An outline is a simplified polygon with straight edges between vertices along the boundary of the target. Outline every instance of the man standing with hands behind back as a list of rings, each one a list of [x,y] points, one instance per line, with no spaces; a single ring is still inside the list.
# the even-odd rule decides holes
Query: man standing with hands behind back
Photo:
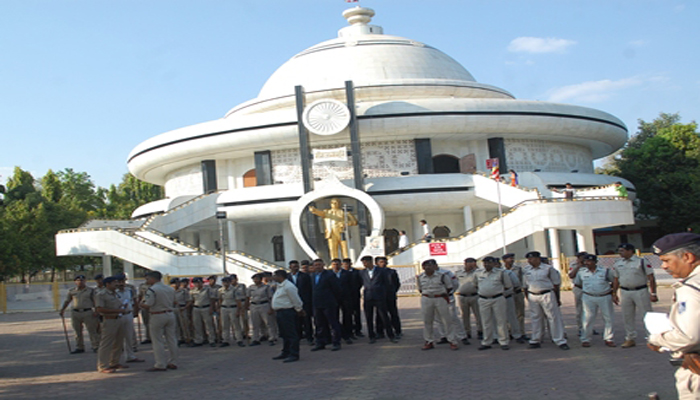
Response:
[[[176,363],[178,356],[177,333],[177,320],[174,311],[176,305],[175,300],[175,290],[161,281],[162,277],[161,273],[157,271],[151,271],[146,274],[146,281],[149,287],[140,306],[149,310],[150,314],[150,330],[152,335],[153,351],[155,359],[155,365],[146,371],[152,372],[165,371],[168,369],[177,369]],[[165,349],[166,343],[170,354],[166,359]]]

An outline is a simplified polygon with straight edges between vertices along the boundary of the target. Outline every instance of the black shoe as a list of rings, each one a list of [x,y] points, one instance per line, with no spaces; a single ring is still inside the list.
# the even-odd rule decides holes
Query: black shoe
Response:
[[[274,360],[283,360],[289,358],[289,355],[281,353],[281,354],[277,356],[272,358]]]
[[[516,338],[516,342],[520,344],[523,344],[527,341],[522,337],[521,337],[517,339]]]
[[[376,343],[376,338],[370,338],[369,340],[369,344],[373,344]]]
[[[352,344],[353,344],[353,343],[352,339],[348,338],[349,339],[345,339],[345,343],[349,345]]]
[[[437,342],[435,343],[438,344],[446,344],[450,342],[444,337],[442,338]]]
[[[246,347],[246,346],[243,341],[238,341],[237,344],[240,347]]]
[[[210,347],[217,347],[217,343],[215,342],[211,342],[210,345]]]
[[[253,341],[248,345],[251,346],[257,346],[261,345],[261,342],[259,341]]]
[[[188,346],[191,347],[200,347],[204,345],[201,343],[192,343]]]
[[[295,362],[299,360],[299,357],[298,357],[291,356],[285,359],[284,359],[283,363],[286,363]]]
[[[521,338],[527,341],[530,340],[530,337],[526,335],[522,335],[522,336]]]
[[[396,332],[395,336],[397,339],[401,339],[403,336],[401,332],[397,333]]]
[[[483,332],[478,332],[477,336],[478,340],[483,340]]]
[[[542,347],[540,343],[530,343],[528,347],[530,349],[534,349]]]
[[[562,350],[570,350],[570,346],[569,348],[568,344],[565,343],[561,345],[558,347]]]
[[[466,338],[462,339],[461,342],[465,345],[470,345],[470,343],[468,339]]]
[[[485,350],[490,349],[493,347],[489,345],[481,345],[478,349],[478,350],[482,351],[480,350]]]
[[[499,347],[503,350],[508,350],[511,348],[507,345],[502,345]]]
[[[361,331],[357,331],[356,333],[355,331],[355,336],[361,338],[365,336]]]
[[[140,344],[150,344],[152,343],[151,340],[147,339],[142,341],[141,340]]]
[[[310,350],[312,351],[317,351],[325,349],[325,345],[317,345]]]
[[[473,338],[472,337],[471,333],[467,333],[467,338],[469,339]]]
[[[262,335],[264,336],[261,336],[260,340],[261,342],[266,341],[268,340],[268,336]]]
[[[599,332],[594,329],[593,331],[593,335],[599,335]]]
[[[398,343],[399,342],[398,338],[394,337],[392,338],[390,338],[390,342],[394,343]]]
[[[383,334],[377,334],[376,339],[384,339],[385,337],[385,335]]]
[[[230,344],[227,342],[223,342],[218,346],[221,347],[228,347]]]
[[[341,350],[341,346],[340,344],[336,344],[332,346],[331,351],[337,351]]]
[[[497,339],[494,339],[492,342],[492,346],[494,344],[498,344],[499,343]]]
[[[70,354],[78,354],[83,353],[86,351],[83,349],[76,349],[72,351],[71,350]]]

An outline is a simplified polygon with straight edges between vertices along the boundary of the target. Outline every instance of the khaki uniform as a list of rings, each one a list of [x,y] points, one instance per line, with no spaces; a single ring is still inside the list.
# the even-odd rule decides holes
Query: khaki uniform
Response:
[[[174,312],[175,302],[175,290],[161,282],[157,282],[148,289],[145,295],[144,304],[149,306],[150,320],[150,329],[153,334],[152,338],[153,342],[153,350],[155,361],[155,368],[163,369],[171,364],[176,365],[178,356],[177,331],[177,320]],[[170,355],[166,358],[165,349],[166,343]]]
[[[179,287],[175,292],[175,302],[176,306],[174,310],[178,325],[178,337],[181,342],[189,343],[192,339],[190,328],[191,330],[190,317],[187,307],[187,303],[190,298],[189,289]]]
[[[98,354],[97,367],[99,371],[118,365],[123,348],[125,331],[125,318],[120,314],[102,314],[103,320],[101,327],[101,331],[100,344]],[[96,308],[115,309],[122,308],[123,303],[116,293],[105,289],[96,296],[95,302]]]
[[[698,315],[700,311],[700,267],[696,267],[687,278],[673,284],[675,291],[674,300],[669,317],[672,330],[657,334],[650,335],[648,342],[654,345],[663,347],[670,350],[676,356],[687,353],[700,353],[700,319]],[[700,376],[680,366],[675,374],[677,388],[680,400],[700,399]]]
[[[505,290],[512,289],[513,285],[508,274],[499,268],[495,268],[490,271],[484,270],[477,271],[477,280],[476,284],[479,298],[479,306],[482,318],[483,330],[483,337],[481,344],[485,346],[490,346],[496,334],[498,341],[501,346],[505,346],[509,344],[509,340],[507,328],[506,301],[504,294]]]
[[[524,336],[526,331],[524,322],[525,314],[525,294],[522,288],[523,282],[523,269],[519,266],[514,266],[509,270],[514,273],[518,280],[520,284],[520,288],[514,286],[513,298],[515,309],[516,316],[520,330],[520,331]]]
[[[452,283],[453,290],[448,294],[449,300],[448,308],[450,315],[450,321],[454,324],[456,337],[459,341],[467,337],[467,334],[462,322],[461,322],[457,312],[457,303],[454,294],[454,289],[459,288],[459,281],[455,274],[451,271],[446,269],[438,269],[437,272],[445,273]],[[436,329],[441,338],[446,337],[445,333],[446,331],[440,319],[436,317]]]
[[[530,343],[535,344],[540,343],[543,333],[543,328],[544,318],[547,318],[551,332],[552,339],[558,346],[568,343],[564,337],[564,327],[560,309],[554,291],[556,286],[561,285],[561,278],[559,272],[550,265],[546,264],[541,264],[536,268],[529,265],[523,269],[524,277],[523,287],[528,291],[528,309],[530,314],[532,333]]]
[[[94,350],[98,349],[100,340],[98,333],[98,327],[99,319],[94,315],[95,297],[95,288],[87,287],[81,290],[76,287],[69,289],[65,300],[71,302],[71,324],[75,333],[76,349],[80,350],[84,350],[83,326],[84,324],[89,334],[91,346]]]
[[[270,331],[269,324],[270,316],[267,311],[271,310],[271,302],[272,294],[269,286],[263,284],[259,286],[253,284],[247,288],[247,296],[250,300],[250,315],[253,327],[253,341],[260,341],[262,334],[263,325]],[[277,339],[270,336],[269,340]]]
[[[195,329],[195,336],[194,340],[195,344],[202,344],[206,339],[211,343],[215,343],[216,337],[212,314],[210,288],[204,285],[201,290],[196,287],[190,290],[190,298],[193,303],[193,308],[192,312],[194,329]]]
[[[650,264],[640,257],[634,255],[628,259],[619,259],[613,266],[614,276],[619,279],[620,293],[620,302],[626,334],[625,340],[635,340],[637,336],[635,321],[637,308],[644,313],[653,311],[647,286],[647,276],[654,274]]]
[[[228,289],[221,287],[219,291],[220,314],[222,318],[223,326],[223,342],[228,343],[239,342],[243,342],[243,334],[240,319],[240,311],[245,303],[246,298],[245,285],[242,289],[239,284],[235,286],[230,285]],[[231,334],[233,327],[233,335]]]
[[[247,289],[245,284],[238,283],[236,287],[237,295],[242,295],[244,300],[244,307],[239,310],[239,314],[238,318],[242,331],[242,335],[243,340],[247,339],[250,335],[249,316],[248,308],[245,305],[245,301],[247,298]]]
[[[509,277],[513,286],[511,288],[504,290],[504,296],[506,300],[506,310],[507,322],[510,332],[514,339],[519,339],[523,336],[524,332],[521,328],[517,316],[515,298],[516,292],[522,294],[521,282],[514,270],[510,270],[503,268],[504,273]]]
[[[220,342],[222,338],[221,336],[222,328],[222,323],[221,316],[215,311],[212,315],[214,325],[215,329],[216,342]],[[218,306],[219,290],[222,286],[217,284],[209,286],[211,298],[211,303],[214,310],[218,310],[215,306]]]
[[[146,330],[146,340],[150,341],[151,337],[149,324],[149,320],[150,315],[148,310],[144,309],[139,311],[144,325]],[[149,286],[145,283],[139,284],[138,293],[138,297],[139,301],[142,301]]]
[[[459,286],[457,290],[457,298],[458,298],[462,316],[462,323],[466,333],[471,334],[471,314],[473,314],[476,321],[478,334],[483,332],[481,316],[478,304],[478,296],[476,284],[476,274],[477,270],[475,270],[468,272],[461,270],[455,274],[459,281]]]
[[[133,310],[125,314],[123,316],[125,327],[125,335],[124,351],[126,360],[132,360],[137,358],[134,350],[137,346],[136,334],[134,324],[134,317]],[[134,305],[137,300],[137,289],[132,285],[126,284],[123,291],[119,290],[115,291],[123,303],[127,301],[129,309],[134,310]]]
[[[583,334],[583,305],[582,298],[583,292],[582,288],[574,285],[572,288],[572,291],[574,295],[576,314],[576,319],[578,328],[580,334]],[[573,271],[577,267],[577,263],[575,262],[570,265],[570,271]],[[585,266],[581,266],[579,271],[586,268]]]
[[[582,295],[583,317],[583,329],[581,333],[581,342],[590,342],[592,333],[594,321],[599,308],[602,314],[605,326],[604,331],[604,341],[612,341],[614,336],[613,324],[614,320],[612,296],[611,284],[613,280],[612,273],[608,268],[597,266],[595,271],[591,272],[587,267],[579,269],[573,283],[581,287]]]
[[[418,289],[421,294],[421,309],[423,316],[424,329],[423,331],[425,343],[434,343],[434,323],[436,316],[441,320],[446,329],[446,337],[450,343],[457,344],[458,341],[454,324],[449,311],[449,300],[448,293],[452,291],[453,287],[451,280],[444,272],[436,271],[429,277],[425,272],[417,276],[417,281]]]

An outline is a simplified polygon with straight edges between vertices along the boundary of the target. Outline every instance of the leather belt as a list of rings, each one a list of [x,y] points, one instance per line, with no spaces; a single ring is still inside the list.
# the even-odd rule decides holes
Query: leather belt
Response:
[[[649,287],[646,284],[644,285],[633,288],[629,288],[621,287],[622,290],[629,291],[635,291],[643,289]]]
[[[209,308],[210,306],[211,305],[201,306],[196,306],[196,305],[192,307],[197,308]]]
[[[269,303],[269,301],[265,300],[267,301],[255,302],[251,302],[251,304],[256,305],[260,305]]]
[[[422,294],[423,297],[434,298],[444,298],[448,296],[447,294],[436,295]]]
[[[462,293],[458,294],[463,297],[473,297],[478,295],[478,293],[468,294],[460,294]]]
[[[184,304],[178,304],[179,307],[186,307],[186,303],[182,303]]]
[[[72,311],[79,312],[91,311],[92,309],[93,308],[79,309],[74,309],[76,308],[72,309]]]
[[[120,317],[119,315],[113,316],[112,315],[108,316],[107,315],[103,315],[103,318],[106,319],[119,319]]]
[[[163,311],[157,311],[155,312],[151,311],[150,314],[153,315],[168,313],[170,313],[173,311],[171,310],[167,310]]]
[[[551,292],[553,290],[543,290],[545,291],[538,292],[534,292],[528,291],[529,294],[534,295],[543,295]]]
[[[522,289],[520,288],[516,288],[518,289],[514,289],[514,293],[517,294],[522,293]]]
[[[224,305],[221,305],[222,308],[235,308],[238,306],[236,305],[228,306]]]
[[[583,292],[583,294],[594,297],[604,297],[612,294],[612,292],[608,292],[603,294],[594,294],[586,292]]]
[[[507,299],[512,297],[512,294],[508,294],[510,295],[505,295],[506,300]]]
[[[480,298],[485,299],[493,299],[498,298],[503,296],[503,293],[492,296],[487,296],[479,295]]]

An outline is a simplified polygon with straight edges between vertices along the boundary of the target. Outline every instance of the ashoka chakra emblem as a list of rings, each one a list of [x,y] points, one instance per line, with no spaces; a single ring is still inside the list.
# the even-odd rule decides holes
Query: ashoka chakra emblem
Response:
[[[302,117],[305,127],[311,132],[320,135],[331,135],[339,133],[348,126],[350,119],[350,113],[347,107],[342,103],[335,100],[326,99],[316,101],[307,106]]]

